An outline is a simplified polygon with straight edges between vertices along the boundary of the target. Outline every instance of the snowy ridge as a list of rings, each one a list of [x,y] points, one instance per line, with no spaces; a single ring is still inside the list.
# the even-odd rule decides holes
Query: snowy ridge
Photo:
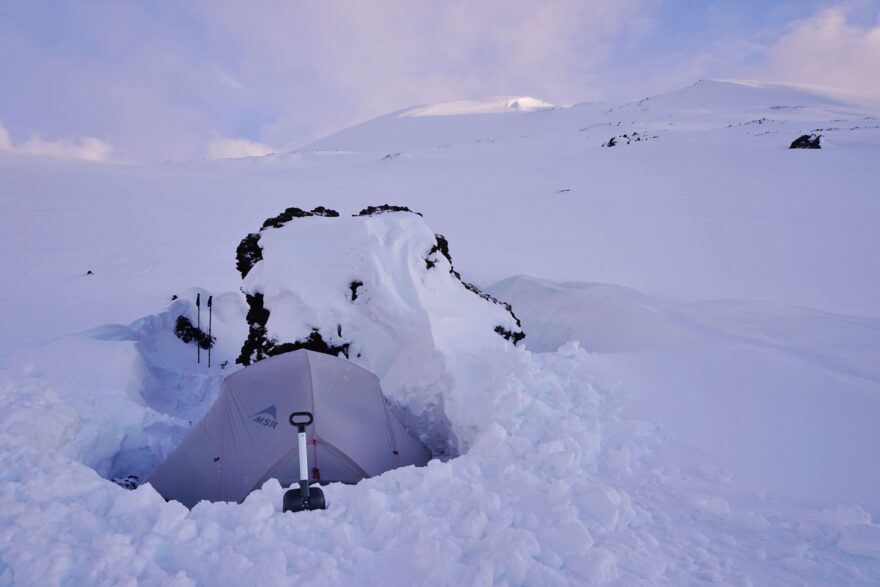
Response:
[[[715,112],[734,109],[778,107],[797,108],[825,106],[841,106],[854,101],[831,89],[801,85],[729,79],[713,79],[700,81],[686,88],[639,101],[637,105],[652,107],[662,106],[679,109],[708,110]]]
[[[400,118],[438,116],[454,116],[516,112],[529,112],[542,109],[554,108],[554,105],[532,97],[526,96],[515,97],[505,96],[480,99],[464,100],[445,102],[420,106],[404,110],[396,115]]]

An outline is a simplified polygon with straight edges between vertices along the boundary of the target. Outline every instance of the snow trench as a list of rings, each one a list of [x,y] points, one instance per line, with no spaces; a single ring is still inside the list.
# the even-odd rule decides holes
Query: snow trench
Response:
[[[196,288],[173,298],[166,311],[139,319],[129,326],[103,326],[87,333],[91,338],[128,345],[132,364],[126,392],[143,413],[134,420],[152,420],[144,426],[133,424],[111,432],[105,427],[93,451],[83,453],[79,460],[128,488],[142,482],[177,447],[215,401],[223,378],[240,367],[272,355],[303,348],[346,357],[378,374],[397,418],[440,459],[455,458],[472,445],[475,423],[450,415],[456,404],[485,393],[474,387],[472,376],[459,366],[491,349],[509,349],[525,336],[511,306],[463,281],[453,267],[448,240],[428,229],[421,215],[400,207],[385,205],[366,208],[353,216],[341,218],[337,211],[319,207],[310,212],[291,207],[264,222],[260,232],[246,236],[236,253],[239,270],[244,258],[249,264],[240,291],[214,295],[209,325],[206,304],[211,293]],[[192,301],[201,296],[201,314]],[[211,369],[206,365],[210,351],[213,361]]]

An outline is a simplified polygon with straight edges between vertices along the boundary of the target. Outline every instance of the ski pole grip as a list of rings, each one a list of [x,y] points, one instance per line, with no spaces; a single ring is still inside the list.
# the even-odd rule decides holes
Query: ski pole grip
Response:
[[[311,425],[313,421],[313,416],[311,412],[294,412],[289,416],[289,421],[291,425],[299,429],[303,429],[307,426]]]

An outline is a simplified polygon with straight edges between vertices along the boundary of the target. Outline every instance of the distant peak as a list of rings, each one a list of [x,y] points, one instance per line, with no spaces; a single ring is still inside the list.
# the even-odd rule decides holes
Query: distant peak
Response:
[[[554,105],[530,96],[501,96],[495,97],[444,102],[419,106],[402,111],[396,116],[400,118],[409,117],[444,116],[503,113],[514,112],[527,112],[544,109],[553,108]]]

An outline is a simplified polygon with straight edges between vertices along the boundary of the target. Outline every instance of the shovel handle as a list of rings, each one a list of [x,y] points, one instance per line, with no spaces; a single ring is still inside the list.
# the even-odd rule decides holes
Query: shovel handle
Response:
[[[294,412],[289,416],[289,421],[291,425],[298,428],[303,427],[303,428],[312,424],[314,419],[311,412]]]

